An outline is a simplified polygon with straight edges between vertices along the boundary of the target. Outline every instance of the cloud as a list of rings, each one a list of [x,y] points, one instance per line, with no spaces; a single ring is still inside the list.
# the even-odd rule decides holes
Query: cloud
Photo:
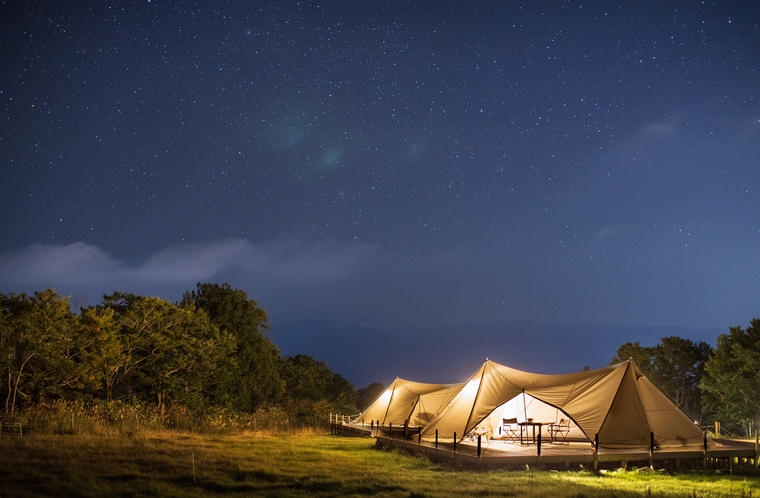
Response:
[[[649,123],[643,127],[640,133],[643,136],[650,136],[661,139],[669,137],[675,134],[678,130],[680,123],[680,118],[675,118],[668,121],[661,121]]]
[[[16,284],[30,283],[47,285],[51,282],[63,280],[73,284],[79,284],[97,280],[107,275],[115,275],[124,271],[124,265],[95,246],[80,242],[68,245],[49,245],[35,244],[0,255],[0,283],[5,287]]]
[[[331,241],[326,241],[311,243],[305,243],[294,240],[280,240],[267,242],[257,246],[252,246],[248,257],[244,260],[243,269],[254,272],[265,274],[277,280],[310,279],[334,279],[344,277],[352,273],[355,268],[369,256],[375,253],[375,248],[369,244],[359,243],[344,244]]]
[[[12,292],[32,286],[37,289],[41,286],[73,286],[87,284],[103,284],[108,287],[126,285],[130,287],[157,284],[192,283],[211,280],[223,273],[232,272],[270,281],[319,280],[340,279],[350,274],[375,250],[370,244],[285,240],[271,241],[256,245],[245,239],[229,239],[215,242],[182,244],[168,247],[153,255],[139,266],[130,266],[114,258],[98,247],[81,242],[64,245],[51,245],[35,244],[0,255],[0,290]]]
[[[144,281],[154,281],[169,282],[193,280],[198,281],[208,280],[219,273],[230,268],[239,267],[252,251],[252,245],[248,241],[241,239],[233,239],[223,241],[207,243],[189,243],[169,247],[153,255],[143,264],[138,267],[125,270],[123,277]]]

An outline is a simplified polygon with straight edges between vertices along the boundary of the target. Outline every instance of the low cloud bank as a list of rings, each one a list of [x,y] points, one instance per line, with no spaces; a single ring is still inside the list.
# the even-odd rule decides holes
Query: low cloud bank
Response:
[[[341,244],[334,242],[306,242],[290,240],[271,241],[256,245],[244,239],[231,239],[216,242],[182,244],[169,247],[153,255],[139,266],[130,266],[116,259],[98,247],[81,242],[64,245],[52,245],[34,244],[0,255],[0,292],[16,292],[47,287],[93,286],[111,288],[120,285],[143,287],[153,284],[178,284],[212,280],[221,274],[232,272],[270,281],[311,280],[331,280],[346,277],[366,258],[375,251],[370,244]]]

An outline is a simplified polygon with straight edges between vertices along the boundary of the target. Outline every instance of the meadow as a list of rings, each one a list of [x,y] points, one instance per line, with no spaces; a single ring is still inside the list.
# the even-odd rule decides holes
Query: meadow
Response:
[[[110,435],[32,434],[22,436],[0,436],[0,497],[63,496],[82,497],[127,496],[191,497],[210,496],[323,497],[458,497],[468,496],[563,497],[632,497],[636,496],[739,497],[760,496],[760,479],[754,476],[707,473],[672,474],[646,469],[623,469],[596,474],[586,470],[557,472],[534,469],[475,471],[434,463],[423,457],[375,449],[373,439],[334,436],[317,433],[213,435],[159,431]]]

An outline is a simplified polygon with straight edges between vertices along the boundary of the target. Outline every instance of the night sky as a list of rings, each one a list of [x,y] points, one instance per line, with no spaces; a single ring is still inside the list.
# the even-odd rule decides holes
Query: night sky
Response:
[[[245,291],[269,312],[273,337],[285,354],[312,354],[357,384],[407,375],[399,348],[431,362],[429,351],[470,352],[479,359],[462,370],[472,373],[488,350],[510,351],[492,360],[535,371],[569,371],[608,364],[618,344],[638,340],[652,346],[665,327],[683,327],[681,336],[714,343],[717,335],[760,315],[760,2],[404,1],[249,2],[144,0],[83,2],[0,2],[0,235],[0,292],[31,292],[53,286],[76,306],[99,303],[102,294],[117,290],[177,299],[198,282],[226,282]],[[439,362],[431,364],[430,378],[451,373]],[[535,350],[554,347],[563,354],[537,355]],[[577,340],[579,330],[591,330],[589,340]]]

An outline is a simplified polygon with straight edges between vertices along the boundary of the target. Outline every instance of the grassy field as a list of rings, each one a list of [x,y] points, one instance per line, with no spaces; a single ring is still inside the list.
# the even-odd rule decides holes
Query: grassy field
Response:
[[[465,496],[582,497],[678,496],[683,497],[760,496],[760,478],[721,474],[667,474],[662,472],[623,470],[598,475],[588,472],[507,471],[503,470],[476,472],[435,464],[424,458],[374,449],[374,440],[314,434],[214,436],[162,433],[127,437],[56,435],[0,436],[0,497],[27,496],[168,496],[367,497],[460,497]]]

